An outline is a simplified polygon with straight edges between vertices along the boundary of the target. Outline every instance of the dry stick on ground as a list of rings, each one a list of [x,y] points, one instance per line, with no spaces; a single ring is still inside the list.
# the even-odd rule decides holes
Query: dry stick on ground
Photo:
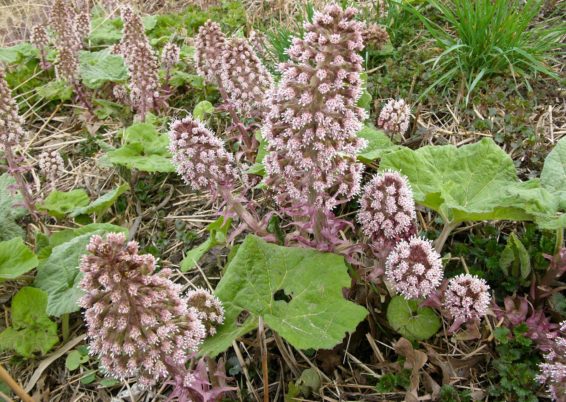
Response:
[[[34,402],[33,400],[22,387],[21,385],[14,380],[10,374],[6,371],[2,365],[0,365],[0,379],[5,383],[25,402]]]
[[[267,353],[268,355],[263,319],[260,315],[259,319],[258,330],[258,341],[260,345],[261,356],[262,362],[263,384],[263,389],[264,393],[263,398],[264,402],[269,402],[269,385],[268,370]]]

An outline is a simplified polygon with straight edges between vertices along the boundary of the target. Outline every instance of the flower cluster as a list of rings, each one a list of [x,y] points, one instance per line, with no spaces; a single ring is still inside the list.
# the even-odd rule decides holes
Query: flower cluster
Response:
[[[162,65],[166,70],[170,70],[179,62],[180,58],[180,48],[176,44],[169,42],[163,47],[162,52],[162,56],[161,61]]]
[[[359,192],[362,167],[356,160],[356,153],[367,144],[356,135],[367,114],[356,104],[361,94],[361,82],[362,58],[357,53],[363,49],[362,36],[362,24],[354,19],[357,10],[350,8],[343,10],[337,5],[329,5],[321,12],[315,13],[312,23],[304,23],[304,39],[294,38],[288,52],[291,61],[279,65],[282,77],[279,87],[271,91],[263,132],[268,144],[268,154],[264,160],[267,173],[266,183],[274,192],[279,205],[310,205],[328,210],[333,209],[338,203],[346,201]]]
[[[40,64],[42,69],[46,69],[49,68],[49,64],[46,59],[46,48],[49,44],[49,41],[46,30],[44,25],[37,25],[32,28],[30,39],[31,43],[35,45],[38,49],[40,54]]]
[[[365,29],[363,33],[363,38],[365,46],[377,50],[382,49],[385,44],[389,42],[389,34],[384,26],[372,23],[368,25]]]
[[[230,102],[234,105],[236,109],[243,113],[249,113],[253,111],[258,111],[260,115],[265,107],[265,95],[272,85],[272,80],[271,76],[261,62],[248,42],[242,38],[232,38],[226,45],[222,58],[221,69],[222,67],[221,78],[225,89],[228,94]]]
[[[434,249],[430,241],[414,237],[407,241],[403,240],[398,243],[395,248],[389,255],[386,261],[386,277],[394,286],[397,292],[398,292],[408,299],[413,299],[426,298],[440,285],[443,275],[443,269],[440,255]]]
[[[59,52],[58,61],[56,65],[56,70],[58,77],[64,79],[71,84],[77,84],[78,80],[78,69],[79,65],[78,56],[78,52],[82,46],[80,37],[77,31],[74,8],[64,0],[54,0],[51,10],[50,17],[50,25],[57,37],[56,46]]]
[[[187,292],[187,300],[190,308],[194,310],[204,326],[208,335],[213,336],[216,332],[216,326],[221,325],[224,320],[224,310],[219,299],[207,290],[198,287],[197,289]]]
[[[209,83],[220,84],[222,69],[222,57],[224,53],[226,44],[226,38],[219,25],[215,22],[208,20],[205,24],[200,27],[195,42],[195,63],[198,74],[204,77]]]
[[[266,51],[265,47],[266,39],[265,35],[258,31],[252,30],[248,36],[248,40],[253,49],[257,55],[263,58],[266,56]]]
[[[120,46],[123,55],[128,68],[130,79],[130,100],[132,105],[136,110],[141,120],[143,121],[147,113],[155,109],[159,100],[159,77],[158,73],[159,65],[158,60],[153,50],[145,33],[141,17],[134,12],[131,7],[126,5],[121,7],[121,14],[124,25],[123,37]]]
[[[150,386],[185,364],[191,353],[195,352],[206,335],[206,331],[195,310],[190,309],[186,299],[180,296],[181,286],[169,280],[170,270],[164,269],[155,274],[156,262],[152,255],[139,255],[137,241],[126,242],[125,234],[108,234],[105,241],[98,235],[93,235],[87,247],[88,254],[83,257],[80,268],[84,275],[80,285],[86,293],[80,300],[81,307],[85,308],[85,318],[87,323],[90,352],[99,356],[101,364],[111,376],[122,379],[137,375],[141,386]]]
[[[11,91],[5,79],[5,70],[0,66],[0,146],[10,146],[19,143],[25,135],[23,127],[23,119],[19,114],[18,105],[12,97]]]
[[[409,127],[410,117],[410,108],[403,99],[395,100],[391,98],[382,109],[378,118],[378,126],[382,128],[386,131],[393,134],[405,134]]]
[[[87,10],[81,12],[76,14],[74,22],[75,23],[76,31],[78,38],[81,44],[87,37],[90,33],[91,23],[90,16],[90,12],[87,6]]]
[[[360,210],[357,217],[365,234],[375,240],[406,238],[414,231],[414,222],[416,218],[415,205],[411,188],[406,177],[396,172],[391,171],[377,174],[364,187],[360,201]]]
[[[63,159],[60,154],[57,150],[43,151],[39,156],[39,167],[43,175],[48,178],[53,182],[60,174],[64,172],[64,163]]]
[[[540,366],[541,372],[537,379],[540,383],[546,383],[550,394],[553,399],[558,402],[562,402],[566,401],[566,321],[563,321],[560,325],[560,336],[556,337],[549,352],[544,356],[545,360]]]
[[[452,318],[461,323],[471,320],[479,319],[486,314],[490,301],[489,286],[485,280],[469,274],[462,274],[450,279],[444,295],[444,306]]]
[[[170,149],[177,172],[191,188],[197,191],[208,190],[216,191],[219,187],[231,185],[237,179],[237,174],[233,155],[225,150],[223,142],[199,121],[189,116],[181,120],[174,121],[170,127]]]

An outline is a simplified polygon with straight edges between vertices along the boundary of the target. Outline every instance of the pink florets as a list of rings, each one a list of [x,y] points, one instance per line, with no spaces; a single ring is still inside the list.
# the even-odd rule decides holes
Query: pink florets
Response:
[[[338,5],[330,5],[313,17],[313,24],[306,23],[304,39],[294,38],[291,47],[287,50],[291,61],[279,65],[282,77],[278,88],[270,92],[269,99],[269,110],[263,126],[263,134],[267,141],[269,153],[264,160],[267,173],[266,184],[276,192],[276,200],[281,206],[292,205],[311,205],[331,210],[339,203],[351,199],[360,189],[360,182],[363,166],[356,161],[356,153],[365,146],[365,141],[356,136],[367,114],[356,104],[361,94],[361,82],[362,58],[357,54],[362,48],[362,24],[354,20],[355,9],[342,10]]]
[[[205,78],[209,83],[218,84],[222,73],[222,58],[226,44],[226,38],[219,25],[215,22],[208,20],[205,24],[200,27],[195,42],[195,61],[197,72]]]
[[[403,240],[398,243],[395,248],[389,255],[386,261],[386,277],[394,286],[397,291],[408,299],[414,299],[425,298],[429,295],[440,285],[443,275],[443,269],[440,255],[434,249],[430,241],[414,237],[407,241]]]
[[[555,401],[562,402],[566,401],[566,321],[563,321],[560,325],[560,336],[556,337],[549,352],[544,356],[545,360],[540,366],[541,374],[536,378],[539,382],[547,384],[549,393]]]
[[[416,217],[415,205],[411,188],[406,177],[396,172],[386,172],[375,175],[364,188],[360,203],[361,207],[357,217],[362,227],[364,234],[375,239],[391,239],[408,236],[412,231]]]
[[[216,327],[224,322],[224,310],[219,299],[206,289],[198,288],[187,293],[187,301],[189,305],[189,308],[193,309],[202,322],[206,329],[208,335],[213,336],[216,332]]]
[[[448,280],[448,286],[445,293],[444,306],[452,317],[456,320],[463,322],[480,318],[486,314],[490,301],[489,286],[485,280],[469,274],[462,274]]]
[[[245,114],[256,111],[261,115],[265,108],[265,95],[272,85],[272,81],[271,77],[257,56],[248,42],[242,38],[235,38],[226,43],[221,65],[222,71],[221,76],[225,89],[228,94],[230,100],[237,110]]]
[[[182,367],[189,358],[189,354],[195,351],[206,335],[206,330],[195,312],[188,308],[187,301],[180,297],[181,287],[168,279],[171,271],[167,269],[155,274],[156,262],[154,256],[138,254],[138,243],[133,241],[127,243],[124,234],[108,234],[105,241],[98,235],[93,235],[87,247],[88,254],[83,257],[79,268],[84,275],[80,285],[86,293],[80,300],[81,307],[85,308],[85,319],[87,324],[90,352],[98,356],[102,365],[110,376],[120,379],[136,376],[142,386],[150,386],[168,375],[171,368]]]
[[[19,114],[19,110],[16,101],[13,99],[11,91],[5,79],[5,71],[0,64],[0,146],[8,146],[16,144],[22,141],[25,136],[25,132],[23,128],[23,119]]]
[[[395,100],[391,98],[386,104],[381,111],[378,120],[378,126],[390,133],[403,135],[408,130],[410,119],[410,109],[403,99]]]
[[[45,151],[40,154],[38,160],[40,170],[43,175],[48,178],[53,182],[60,174],[64,172],[64,163],[63,159],[60,154],[58,150],[53,150],[49,151]]]
[[[180,60],[180,48],[176,44],[169,42],[163,47],[162,54],[161,62],[163,67],[167,70],[171,70]]]
[[[227,152],[222,141],[199,121],[189,116],[181,120],[174,121],[170,127],[170,150],[173,155],[173,161],[178,172],[189,186],[198,191],[205,190],[215,191],[220,186],[230,186],[237,178],[233,155]]]

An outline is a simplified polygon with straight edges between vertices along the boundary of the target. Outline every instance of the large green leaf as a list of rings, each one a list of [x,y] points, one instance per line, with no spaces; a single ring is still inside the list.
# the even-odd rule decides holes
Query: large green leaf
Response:
[[[560,208],[566,212],[566,137],[563,137],[556,145],[554,149],[549,154],[545,160],[541,175],[541,183],[543,187],[555,194],[559,199]]]
[[[80,64],[80,74],[82,82],[89,88],[96,89],[100,87],[107,82],[122,82],[126,81],[128,77],[128,73],[122,56],[113,54],[107,49],[96,52],[92,52],[82,51],[79,56]]]
[[[14,46],[6,48],[0,48],[0,62],[7,64],[21,63],[25,59],[29,57],[38,57],[39,53],[35,47],[29,43],[24,42]]]
[[[413,190],[415,200],[421,204],[442,213],[447,219],[454,222],[488,220],[533,220],[535,214],[546,214],[555,207],[555,198],[540,186],[536,181],[523,183],[518,180],[513,162],[509,156],[490,139],[484,139],[479,142],[457,148],[451,145],[441,146],[427,146],[414,150],[404,148],[382,156],[380,168],[397,170],[409,177]]]
[[[34,253],[28,248],[20,237],[17,237],[7,241],[0,242],[0,281],[15,279],[25,273],[38,266],[38,260]]]
[[[48,315],[46,314],[47,294],[42,290],[30,287],[24,287],[13,297],[11,311],[12,325],[5,330],[0,335],[0,350],[14,350],[20,355],[24,357],[31,357],[33,353],[38,352],[45,354],[58,342],[57,329],[57,324],[49,319]]]
[[[358,132],[357,136],[364,139],[367,141],[367,145],[357,156],[360,161],[364,163],[370,163],[381,157],[381,156],[387,152],[391,152],[398,149],[401,149],[402,147],[394,144],[384,131],[376,128],[371,125],[366,125]]]
[[[54,191],[49,194],[42,203],[37,205],[38,210],[46,211],[52,216],[59,219],[79,208],[87,206],[89,203],[89,197],[85,190],[81,189],[77,189],[67,192]]]
[[[214,356],[226,350],[236,338],[256,328],[260,315],[264,320],[265,324],[285,338],[290,344],[299,349],[320,348],[330,349],[344,338],[346,332],[352,332],[368,313],[364,308],[344,299],[342,289],[350,286],[350,278],[343,257],[333,254],[319,252],[311,249],[284,247],[268,243],[250,234],[238,249],[235,255],[228,265],[226,271],[215,292],[225,306],[225,324],[219,328],[215,336],[206,340],[201,349],[202,353]],[[242,313],[246,317],[242,323],[237,322]]]
[[[44,85],[37,88],[37,94],[42,97],[48,100],[66,101],[71,99],[73,94],[73,90],[71,86],[64,80],[53,80]]]
[[[14,191],[15,181],[9,174],[5,173],[0,176],[0,241],[7,240],[17,237],[23,237],[25,233],[23,229],[17,224],[16,220],[26,215],[28,210],[17,205],[22,203],[23,199],[19,191]]]
[[[87,215],[96,213],[98,216],[102,216],[116,201],[118,197],[130,189],[130,185],[126,183],[121,185],[115,189],[103,195],[88,205],[84,207],[77,208],[71,213],[70,217],[75,217],[81,215]]]
[[[157,132],[153,125],[146,123],[137,123],[127,128],[124,135],[125,139],[124,144],[121,148],[107,153],[105,159],[114,164],[148,172],[174,172],[175,168],[171,161],[171,156],[168,149],[168,137]]]
[[[47,309],[48,315],[59,316],[66,313],[71,313],[79,310],[77,303],[78,299],[83,295],[83,291],[78,287],[82,276],[79,267],[80,259],[86,252],[86,247],[92,235],[103,235],[110,232],[120,232],[127,233],[127,228],[106,224],[92,224],[70,232],[65,231],[54,240],[49,255],[40,261],[34,285],[46,291],[49,295]]]

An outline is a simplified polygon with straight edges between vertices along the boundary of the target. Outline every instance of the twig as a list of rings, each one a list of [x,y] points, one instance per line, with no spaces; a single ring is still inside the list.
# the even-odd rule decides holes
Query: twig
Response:
[[[30,395],[24,390],[20,384],[16,382],[4,367],[0,364],[0,379],[5,383],[21,398],[23,402],[34,402]]]
[[[268,354],[265,336],[265,331],[264,326],[263,319],[260,315],[259,319],[258,330],[258,339],[260,346],[261,356],[262,362],[263,384],[263,393],[264,391],[263,400],[265,402],[269,402],[269,386],[268,369],[267,354]]]

